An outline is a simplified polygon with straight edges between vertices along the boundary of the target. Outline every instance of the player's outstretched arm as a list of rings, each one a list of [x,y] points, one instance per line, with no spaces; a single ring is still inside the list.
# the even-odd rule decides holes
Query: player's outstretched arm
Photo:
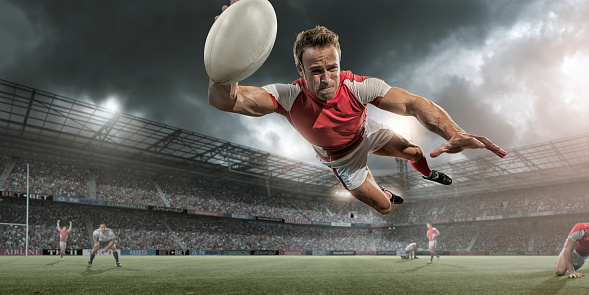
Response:
[[[485,148],[491,151],[500,157],[504,157],[507,153],[499,147],[483,136],[472,135],[467,133],[453,121],[446,111],[428,99],[412,94],[407,91],[400,88],[392,87],[379,103],[378,107],[384,110],[404,116],[414,116],[426,128],[449,141],[440,146],[430,153],[430,156],[434,158],[444,153],[457,153],[467,149],[474,149]]]
[[[569,273],[569,278],[580,278],[584,277],[584,274],[579,273],[578,274],[574,268],[573,262],[572,251],[574,250],[576,243],[577,242],[569,237],[568,237],[566,242],[565,243],[563,254],[566,265],[566,267]]]
[[[72,228],[72,221],[69,221],[69,227],[67,231],[68,232],[70,232]]]
[[[237,113],[250,116],[262,116],[274,112],[274,103],[268,93],[262,88],[250,86],[241,86],[237,83],[229,84],[220,84],[210,80],[208,92],[209,103],[213,106],[223,111]]]
[[[60,230],[61,232],[60,224],[60,220],[57,221],[57,226],[56,226],[59,232]]]

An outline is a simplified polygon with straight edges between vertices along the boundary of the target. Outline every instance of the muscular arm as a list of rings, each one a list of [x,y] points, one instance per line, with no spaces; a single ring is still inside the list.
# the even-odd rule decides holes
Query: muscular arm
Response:
[[[476,136],[467,133],[453,121],[446,111],[431,101],[423,97],[412,94],[407,91],[400,88],[392,87],[385,95],[379,104],[378,108],[397,114],[405,116],[413,116],[425,127],[432,132],[437,134],[448,141],[434,150],[429,156],[436,157],[443,153],[457,153],[467,149],[485,148],[491,151],[500,157],[504,157],[507,153],[499,147],[483,136]]]
[[[440,236],[438,235],[440,234],[439,230],[436,229],[434,235],[434,237]]]
[[[571,277],[582,277],[582,274],[581,276],[577,276],[577,274],[574,268],[573,263],[572,251],[574,250],[576,243],[577,242],[569,237],[568,237],[566,241],[563,254],[566,265],[566,267]]]
[[[210,104],[218,109],[223,111],[237,113],[250,116],[262,116],[274,112],[274,104],[269,94],[262,88],[250,86],[239,86],[238,83],[230,84],[222,84],[216,83],[211,80],[209,82],[208,95]]]
[[[428,99],[412,94],[407,91],[400,88],[392,87],[379,103],[378,107],[384,110],[403,116],[413,116],[425,127],[429,130],[448,140],[453,136],[460,133],[466,132],[456,124],[444,110]]]
[[[60,220],[58,220],[57,223],[57,227],[58,231],[61,231],[60,224]]]
[[[70,220],[70,225],[67,231],[68,232],[70,232],[72,227],[72,223]]]
[[[104,251],[108,251],[108,249],[110,249],[113,245],[115,243],[115,239],[113,238],[109,243],[107,246],[107,247],[104,248]]]

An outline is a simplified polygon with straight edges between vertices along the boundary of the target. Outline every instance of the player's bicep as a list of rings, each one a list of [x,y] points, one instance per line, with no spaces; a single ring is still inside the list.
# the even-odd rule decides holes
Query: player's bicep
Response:
[[[565,251],[572,252],[575,248],[576,244],[576,240],[574,240],[570,237],[567,237],[564,248],[565,248]]]
[[[414,102],[418,97],[412,94],[405,90],[396,87],[392,87],[383,97],[377,106],[379,108],[400,115],[409,116],[414,114],[412,106]]]
[[[267,91],[262,88],[250,86],[239,86],[236,96],[236,102],[232,111],[238,113],[250,116],[262,116],[268,114],[273,113],[275,109],[274,107],[274,103]]]

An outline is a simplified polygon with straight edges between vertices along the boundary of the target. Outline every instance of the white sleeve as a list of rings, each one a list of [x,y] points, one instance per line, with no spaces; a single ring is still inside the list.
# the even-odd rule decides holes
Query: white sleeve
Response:
[[[579,240],[583,238],[583,236],[587,233],[583,230],[579,230],[570,234],[569,237],[570,238],[573,240]]]
[[[367,78],[362,81],[358,81],[344,80],[344,83],[352,93],[361,103],[365,105],[371,102],[375,99],[379,97],[383,97],[391,88],[387,83],[380,79],[376,78]]]
[[[302,90],[302,88],[297,84],[284,84],[279,83],[275,84],[272,84],[261,87],[264,89],[277,100],[278,103],[288,112],[290,111],[293,104],[295,100]]]

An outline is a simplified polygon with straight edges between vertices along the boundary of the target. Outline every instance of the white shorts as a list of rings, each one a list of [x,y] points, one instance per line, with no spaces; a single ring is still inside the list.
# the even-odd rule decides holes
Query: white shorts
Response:
[[[66,242],[64,241],[60,241],[60,248],[66,248]]]
[[[431,240],[433,241],[429,241],[429,246],[430,250],[432,248],[436,249],[435,248],[437,244],[437,241],[435,240]]]
[[[367,166],[367,160],[368,154],[376,151],[383,147],[394,136],[394,132],[381,124],[367,118],[364,124],[365,130],[363,140],[355,150],[342,158],[329,162],[319,158],[321,163],[331,168],[346,189],[351,190],[358,188],[365,180],[369,170]]]

